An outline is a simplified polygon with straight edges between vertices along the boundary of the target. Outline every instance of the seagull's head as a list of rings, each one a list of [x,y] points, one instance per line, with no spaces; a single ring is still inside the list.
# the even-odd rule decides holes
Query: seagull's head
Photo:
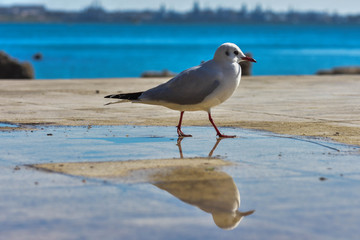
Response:
[[[239,63],[242,61],[245,61],[256,62],[256,60],[250,57],[247,57],[236,44],[230,43],[225,43],[218,47],[217,49],[214,56],[214,60],[231,62],[232,63],[236,62]]]

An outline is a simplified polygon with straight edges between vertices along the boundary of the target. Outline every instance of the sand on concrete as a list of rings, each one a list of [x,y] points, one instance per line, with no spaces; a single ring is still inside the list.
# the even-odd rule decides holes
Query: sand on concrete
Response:
[[[360,75],[337,75],[335,76],[271,76],[243,77],[240,86],[230,99],[212,110],[214,120],[220,126],[228,126],[266,130],[283,134],[327,137],[343,143],[360,145]],[[163,107],[138,104],[124,103],[115,105],[103,106],[109,101],[103,96],[114,93],[121,92],[143,91],[168,80],[163,78],[120,78],[116,79],[51,80],[22,81],[6,80],[0,81],[0,122],[7,122],[21,124],[81,125],[163,125],[176,126],[178,121],[179,113]],[[206,112],[185,112],[183,125],[209,125]],[[174,127],[174,137],[176,132]]]
[[[174,181],[215,179],[219,178],[218,174],[213,173],[216,167],[231,165],[231,163],[217,158],[183,158],[161,159],[134,160],[124,161],[96,162],[79,162],[49,163],[29,165],[31,167],[41,170],[66,174],[76,176],[94,178],[117,179],[133,183],[137,182],[160,181]],[[171,175],[162,174],[161,179],[155,177],[159,175],[159,172],[165,173],[174,169],[178,169],[186,166],[187,172],[186,176],[179,177],[175,177]],[[201,175],[197,174],[199,171],[208,173]],[[156,170],[156,174],[151,170]],[[191,171],[195,171],[194,175]]]

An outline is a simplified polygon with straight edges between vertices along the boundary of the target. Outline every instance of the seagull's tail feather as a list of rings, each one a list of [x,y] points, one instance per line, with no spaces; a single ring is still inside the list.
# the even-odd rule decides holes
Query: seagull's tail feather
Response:
[[[139,96],[144,92],[137,92],[135,93],[129,93],[119,94],[115,94],[109,95],[104,97],[107,98],[121,99],[118,101],[114,102],[110,102],[104,105],[116,104],[117,103],[130,102],[138,100]]]
[[[114,102],[110,102],[103,105],[106,106],[108,105],[120,103],[129,102],[128,100],[121,100]]]
[[[144,92],[138,92],[134,93],[130,93],[118,94],[114,94],[106,96],[104,97],[107,98],[112,98],[128,100],[138,100],[139,96]]]

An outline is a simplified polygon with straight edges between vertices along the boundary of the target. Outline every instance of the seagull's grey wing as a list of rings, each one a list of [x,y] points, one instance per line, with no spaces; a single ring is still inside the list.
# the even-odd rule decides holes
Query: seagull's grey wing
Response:
[[[190,105],[197,104],[201,102],[217,88],[220,84],[221,73],[215,71],[207,65],[202,64],[202,65],[191,68],[182,72],[167,82],[149,90],[144,92],[139,99],[154,101],[162,101],[176,104],[185,105]]]

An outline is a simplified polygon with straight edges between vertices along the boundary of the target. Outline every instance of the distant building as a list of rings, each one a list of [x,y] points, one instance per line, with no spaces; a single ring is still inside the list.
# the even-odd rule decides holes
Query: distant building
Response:
[[[15,15],[26,17],[26,16],[41,15],[45,14],[46,12],[46,8],[42,5],[15,5],[9,8],[9,12]]]
[[[99,21],[102,19],[106,18],[107,13],[106,12],[104,8],[102,6],[100,1],[98,0],[94,0],[89,6],[82,11],[80,16],[78,17],[81,19],[87,21]]]
[[[200,5],[198,1],[194,1],[193,6],[192,13],[195,14],[199,14],[201,12]]]

